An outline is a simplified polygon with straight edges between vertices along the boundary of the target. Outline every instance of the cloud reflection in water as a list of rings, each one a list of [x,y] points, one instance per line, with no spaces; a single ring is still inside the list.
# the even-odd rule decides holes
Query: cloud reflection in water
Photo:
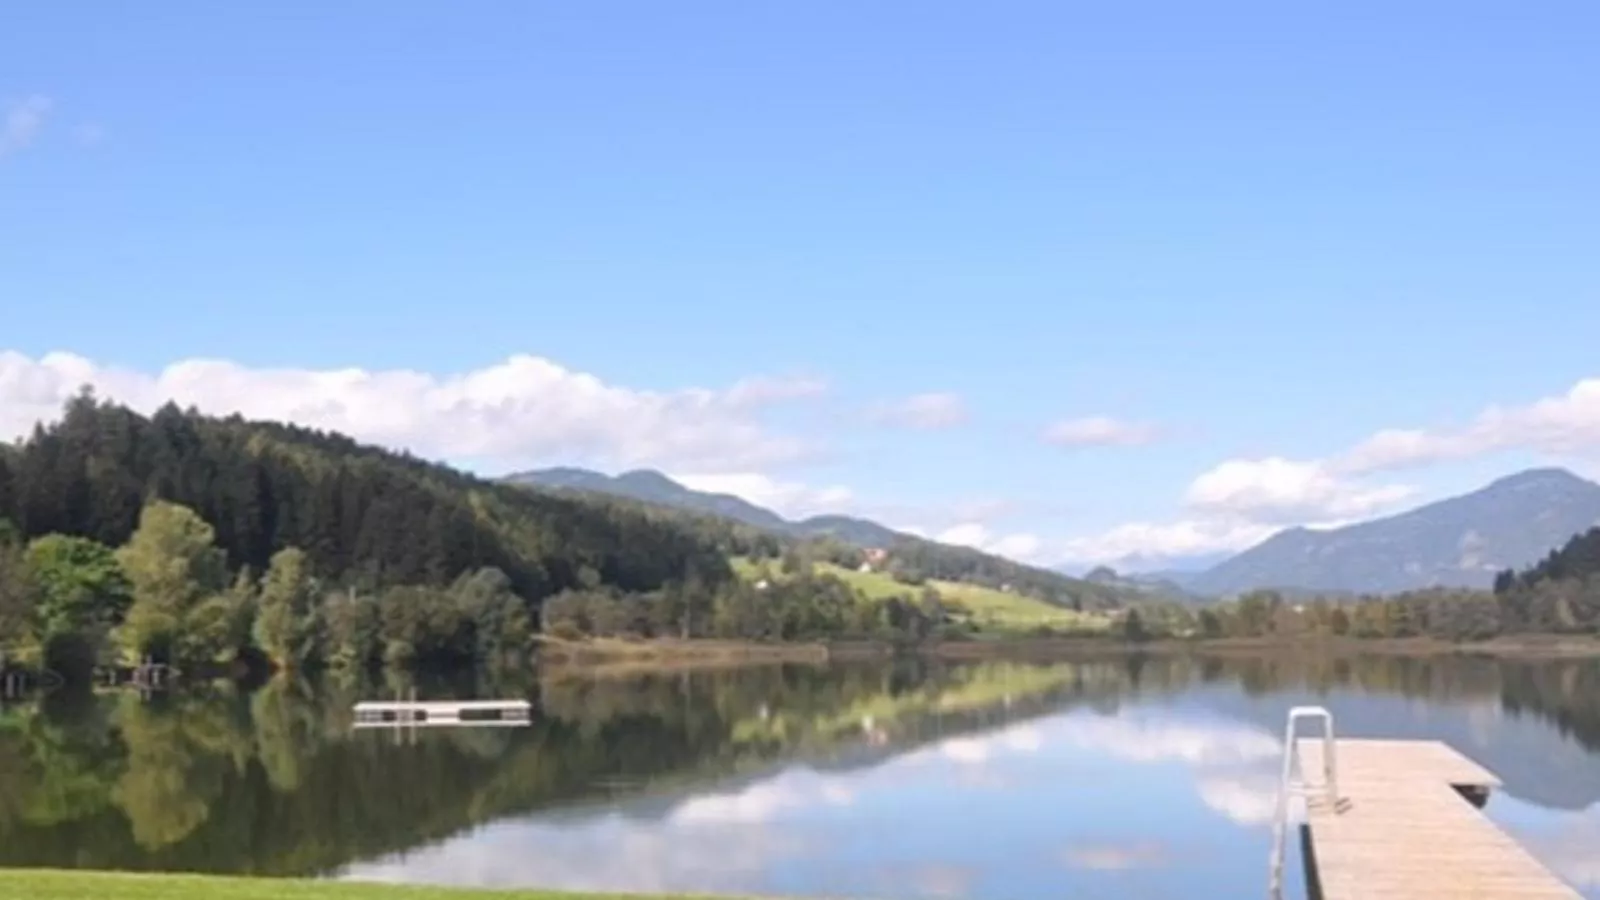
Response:
[[[725,783],[674,797],[633,797],[607,807],[540,813],[491,826],[400,856],[350,865],[341,875],[348,878],[489,886],[537,886],[572,889],[947,898],[1072,888],[1083,877],[1086,891],[1107,877],[1146,896],[1185,896],[1194,876],[1175,875],[1174,855],[1202,868],[1215,854],[1218,813],[1233,827],[1257,825],[1269,803],[1279,744],[1273,737],[1238,723],[1160,707],[1126,709],[1117,715],[1078,711],[951,737],[861,768],[827,773],[795,766],[741,783]]]

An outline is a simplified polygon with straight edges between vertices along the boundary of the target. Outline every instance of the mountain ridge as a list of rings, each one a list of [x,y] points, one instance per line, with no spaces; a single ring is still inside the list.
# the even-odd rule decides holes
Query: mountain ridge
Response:
[[[1100,584],[1043,567],[1030,565],[965,546],[945,544],[893,529],[870,520],[840,514],[824,514],[796,520],[785,519],[777,513],[733,495],[695,491],[654,470],[638,469],[610,475],[573,466],[519,472],[504,476],[499,481],[527,487],[607,494],[665,507],[726,518],[784,536],[803,539],[830,538],[865,549],[886,549],[926,577],[1012,587],[1054,596],[1059,603],[1070,595],[1074,601],[1102,606],[1115,604],[1135,594],[1121,585]],[[958,578],[956,572],[970,573]]]
[[[1389,593],[1433,587],[1489,588],[1500,571],[1528,566],[1600,521],[1600,486],[1559,467],[1540,467],[1498,477],[1481,488],[1392,515],[1332,529],[1288,528],[1204,571],[1179,581],[1188,590],[1210,597],[1261,588],[1290,589],[1347,593]]]
[[[725,517],[757,527],[808,537],[831,536],[869,548],[885,548],[901,537],[908,536],[873,521],[840,514],[824,514],[793,520],[732,494],[694,490],[653,469],[635,469],[612,475],[576,467],[555,467],[514,473],[501,479],[510,483],[605,493]]]

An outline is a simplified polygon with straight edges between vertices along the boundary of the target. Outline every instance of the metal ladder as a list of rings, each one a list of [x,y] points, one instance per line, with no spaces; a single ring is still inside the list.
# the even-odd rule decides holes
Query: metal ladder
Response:
[[[1289,711],[1285,730],[1283,760],[1273,824],[1273,840],[1270,859],[1269,900],[1281,900],[1285,844],[1291,797],[1298,796],[1310,801],[1319,792],[1332,809],[1336,806],[1338,796],[1335,757],[1335,732],[1332,714],[1321,706],[1296,706]],[[1303,719],[1321,720],[1323,727],[1323,777],[1320,785],[1307,782],[1299,765],[1297,723]]]

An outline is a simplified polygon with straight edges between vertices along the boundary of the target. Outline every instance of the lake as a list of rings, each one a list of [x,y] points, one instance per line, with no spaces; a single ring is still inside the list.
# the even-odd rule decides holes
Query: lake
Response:
[[[249,695],[222,690],[161,696],[56,694],[0,710],[0,866],[185,870],[469,885],[893,898],[1161,898],[1264,895],[1283,721],[1289,706],[1309,702],[1329,706],[1343,735],[1444,739],[1504,779],[1485,812],[1587,897],[1600,899],[1600,660],[1500,661],[1479,658],[1111,657],[1048,664],[908,662],[466,684],[273,683]],[[351,730],[350,705],[416,688],[420,696],[526,696],[535,703],[530,727]],[[1289,893],[1304,894],[1291,840]]]

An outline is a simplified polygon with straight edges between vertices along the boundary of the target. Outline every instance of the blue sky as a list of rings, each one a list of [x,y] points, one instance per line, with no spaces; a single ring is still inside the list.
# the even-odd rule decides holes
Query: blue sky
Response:
[[[1466,489],[1521,466],[1548,461],[1600,473],[1600,169],[1600,120],[1592,114],[1600,9],[1589,3],[1347,3],[1321,9],[1283,3],[479,3],[462,6],[378,3],[92,5],[66,1],[13,5],[0,27],[0,431],[19,432],[83,380],[140,406],[173,396],[211,408],[310,420],[492,472],[538,464],[649,465],[798,513],[838,508],[1053,565],[1144,555],[1154,561],[1239,548],[1285,524],[1343,522]]]

